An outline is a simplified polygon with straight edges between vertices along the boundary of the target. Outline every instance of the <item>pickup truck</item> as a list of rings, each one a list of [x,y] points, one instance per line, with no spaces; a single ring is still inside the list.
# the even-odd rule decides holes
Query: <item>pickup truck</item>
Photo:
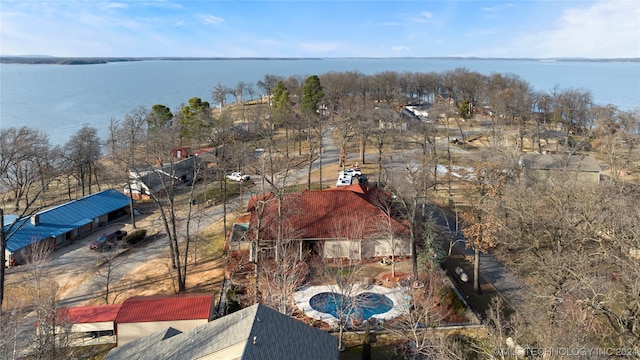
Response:
[[[240,172],[232,172],[228,174],[227,173],[226,178],[232,181],[243,182],[250,180],[250,176],[242,173]]]

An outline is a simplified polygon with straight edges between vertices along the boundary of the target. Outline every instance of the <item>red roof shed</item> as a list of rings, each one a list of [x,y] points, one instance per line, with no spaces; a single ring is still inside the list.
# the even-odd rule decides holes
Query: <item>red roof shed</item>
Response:
[[[183,332],[189,331],[197,326],[205,324],[210,320],[213,301],[213,294],[182,294],[178,295],[135,297],[125,300],[115,320],[118,346],[155,332],[171,327]]]

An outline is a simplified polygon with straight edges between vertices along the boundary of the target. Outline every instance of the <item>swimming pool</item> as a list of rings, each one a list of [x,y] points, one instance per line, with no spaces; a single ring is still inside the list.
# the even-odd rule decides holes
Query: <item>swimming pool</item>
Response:
[[[390,311],[393,307],[393,301],[388,297],[382,294],[367,292],[363,292],[351,297],[347,297],[341,294],[333,292],[322,292],[312,296],[309,300],[309,304],[314,310],[331,315],[338,319],[342,316],[366,320],[378,314],[382,314]]]

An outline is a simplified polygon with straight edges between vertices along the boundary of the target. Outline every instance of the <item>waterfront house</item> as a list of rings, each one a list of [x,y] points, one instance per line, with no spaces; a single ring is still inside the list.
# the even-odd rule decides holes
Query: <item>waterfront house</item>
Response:
[[[243,309],[187,331],[183,331],[168,327],[111,350],[105,359],[125,359],[152,360],[163,359],[167,360],[198,359],[236,359],[249,360],[268,359],[272,360],[285,359],[339,360],[338,342],[336,337],[276,311],[262,304],[256,304],[247,308]]]
[[[253,197],[249,200],[248,209],[250,221],[247,225],[247,234],[242,238],[249,242],[258,232],[261,244],[275,242],[279,235],[286,241],[296,243],[300,250],[318,254],[327,259],[357,259],[390,256],[411,256],[408,236],[409,231],[407,222],[397,217],[397,213],[392,210],[390,195],[376,188],[353,183],[353,185],[320,190],[288,194],[283,197],[281,207],[282,220],[280,225],[278,199],[272,194],[264,194],[258,197]]]

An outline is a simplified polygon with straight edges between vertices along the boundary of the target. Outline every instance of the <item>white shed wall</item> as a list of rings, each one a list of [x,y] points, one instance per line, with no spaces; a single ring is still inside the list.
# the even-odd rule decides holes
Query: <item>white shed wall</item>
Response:
[[[197,319],[195,320],[185,320],[167,321],[149,322],[127,323],[120,323],[116,325],[117,329],[117,342],[118,346],[122,345],[155,332],[172,327],[183,332],[186,332],[192,330],[196,327],[207,323],[209,319]]]

